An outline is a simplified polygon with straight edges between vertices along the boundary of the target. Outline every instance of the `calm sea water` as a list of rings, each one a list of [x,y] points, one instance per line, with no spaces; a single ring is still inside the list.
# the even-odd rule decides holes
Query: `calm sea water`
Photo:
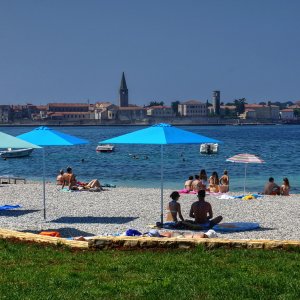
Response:
[[[276,182],[281,184],[283,176],[289,178],[293,193],[300,193],[300,125],[293,126],[281,125],[279,126],[186,126],[180,128],[223,141],[218,154],[212,155],[204,155],[199,153],[199,145],[168,145],[164,147],[164,187],[174,189],[183,188],[183,183],[189,175],[198,174],[200,169],[204,168],[209,175],[216,170],[220,176],[224,169],[228,170],[231,180],[231,191],[243,191],[244,177],[244,164],[226,162],[227,158],[240,153],[248,153],[255,154],[265,160],[266,164],[249,164],[247,170],[247,190],[253,192],[261,192],[264,184],[270,176],[274,177]],[[87,139],[90,143],[86,145],[63,147],[46,147],[46,178],[50,181],[54,181],[59,169],[72,166],[78,180],[85,181],[95,178],[100,179],[102,183],[109,183],[121,186],[160,187],[160,145],[116,145],[116,151],[112,153],[97,153],[95,149],[99,141],[134,131],[145,127],[110,126],[108,127],[60,127],[54,129],[79,137]],[[30,157],[16,159],[0,160],[0,174],[10,174],[22,176],[34,180],[42,180],[42,150],[35,150]],[[34,128],[16,127],[1,127],[1,131],[15,136],[29,131]],[[139,159],[134,159],[131,155],[136,155]]]

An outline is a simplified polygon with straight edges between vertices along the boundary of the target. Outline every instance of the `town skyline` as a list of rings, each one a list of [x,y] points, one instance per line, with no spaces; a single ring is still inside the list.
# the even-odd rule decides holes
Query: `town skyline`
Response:
[[[245,97],[249,103],[298,101],[300,73],[299,33],[300,23],[298,16],[300,2],[295,0],[282,1],[278,0],[248,1],[228,0],[196,1],[192,0],[186,1],[173,0],[144,2],[135,0],[129,1],[71,1],[67,0],[46,2],[13,0],[0,2],[0,35],[2,43],[0,53],[0,104],[20,104],[24,103],[43,104],[54,102],[86,102],[109,101],[116,104],[118,99],[119,78],[124,70],[130,92],[130,102],[140,106],[153,101],[162,101],[168,105],[173,101],[182,101],[193,99],[203,101],[210,100],[213,91],[220,90],[223,101],[228,102]]]

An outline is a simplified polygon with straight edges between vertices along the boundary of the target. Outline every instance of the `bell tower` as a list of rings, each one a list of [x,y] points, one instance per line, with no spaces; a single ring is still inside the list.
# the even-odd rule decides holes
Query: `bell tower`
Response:
[[[125,78],[124,72],[123,71],[122,76],[121,83],[119,91],[119,106],[122,107],[128,107],[128,91]]]

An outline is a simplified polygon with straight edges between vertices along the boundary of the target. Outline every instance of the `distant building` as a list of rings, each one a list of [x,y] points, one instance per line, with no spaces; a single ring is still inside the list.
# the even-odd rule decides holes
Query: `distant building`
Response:
[[[95,115],[95,119],[100,120],[107,120],[116,119],[116,111],[118,108],[119,107],[109,102],[97,102],[94,107],[95,109],[94,111]]]
[[[284,109],[280,111],[280,116],[281,120],[285,120],[287,121],[291,120],[295,120],[298,118],[295,116],[294,109],[292,108],[286,108],[288,109]]]
[[[145,108],[137,106],[130,106],[128,107],[119,107],[116,111],[115,109],[111,110],[109,110],[112,114],[115,113],[116,113],[116,119],[120,120],[121,121],[129,121],[140,120],[144,119],[146,115],[146,111]]]
[[[121,83],[119,93],[119,106],[122,107],[128,107],[128,91],[126,82],[124,73],[123,71],[122,76]]]
[[[151,106],[153,107],[148,107],[146,108],[147,116],[152,117],[161,117],[159,118],[166,117],[174,117],[175,115],[175,114],[172,108],[167,106]]]
[[[51,103],[47,104],[47,110],[50,112],[88,112],[90,109],[90,105],[87,103]]]
[[[12,109],[10,105],[0,105],[0,123],[8,123],[12,121]]]
[[[207,107],[206,103],[203,103],[199,101],[195,100],[191,100],[179,104],[178,107],[178,112],[181,116],[190,117],[202,117],[207,116]]]
[[[280,116],[279,111],[279,106],[273,105],[250,104],[249,104],[245,104],[245,112],[239,116],[241,117],[239,118],[246,119],[265,119],[278,120]]]
[[[218,116],[220,115],[220,91],[213,91],[213,100],[212,98],[213,110],[214,114]]]

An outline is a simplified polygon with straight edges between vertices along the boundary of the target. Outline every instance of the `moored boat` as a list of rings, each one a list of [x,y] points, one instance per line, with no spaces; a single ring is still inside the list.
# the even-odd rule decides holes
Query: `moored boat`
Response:
[[[218,151],[219,145],[216,143],[205,143],[200,145],[200,153],[205,154],[214,154],[218,153]]]
[[[0,156],[3,158],[14,158],[25,157],[30,155],[34,149],[32,148],[19,149],[15,149],[7,148],[9,149],[0,151]]]
[[[107,144],[105,145],[98,145],[96,149],[97,152],[113,152],[115,148],[115,146]]]

